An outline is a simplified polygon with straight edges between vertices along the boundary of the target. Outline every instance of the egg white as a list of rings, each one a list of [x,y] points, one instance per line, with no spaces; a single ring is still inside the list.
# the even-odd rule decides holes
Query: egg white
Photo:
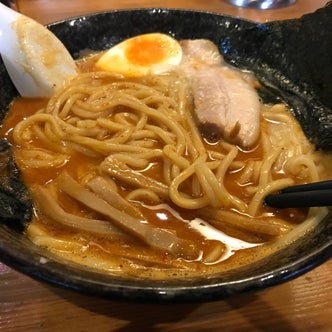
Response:
[[[110,71],[119,73],[129,77],[140,77],[145,75],[155,68],[174,66],[178,65],[181,61],[182,57],[182,49],[179,43],[173,38],[165,34],[157,33],[153,33],[149,34],[143,34],[126,40],[114,46],[104,53],[99,59],[96,64],[97,68],[104,71]]]

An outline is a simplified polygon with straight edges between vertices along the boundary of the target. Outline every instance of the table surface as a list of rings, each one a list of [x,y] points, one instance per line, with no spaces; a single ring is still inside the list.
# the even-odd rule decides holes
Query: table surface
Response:
[[[332,331],[332,282],[330,276],[332,259],[317,268],[294,280],[254,294],[238,296],[228,300],[208,303],[194,304],[159,305],[125,303],[91,297],[39,282],[21,274],[0,263],[0,331],[144,331],[283,331]],[[329,1],[319,0],[297,0],[297,4],[284,8],[264,11],[260,10],[239,8],[231,5],[222,0],[166,0],[162,2],[155,0],[95,0],[20,0],[19,5],[20,11],[44,24],[81,14],[123,8],[153,7],[184,8],[203,10],[241,17],[261,22],[290,18],[296,18],[324,6]]]

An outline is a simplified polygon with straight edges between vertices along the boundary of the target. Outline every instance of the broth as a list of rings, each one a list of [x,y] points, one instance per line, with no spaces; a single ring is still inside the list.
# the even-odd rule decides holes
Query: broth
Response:
[[[326,214],[326,209],[312,209],[308,218],[308,209],[273,209],[261,204],[254,216],[249,216],[247,211],[242,211],[230,203],[228,207],[214,207],[208,205],[202,208],[188,209],[178,206],[169,199],[162,198],[157,202],[148,197],[141,200],[134,198],[129,200],[130,204],[146,218],[144,222],[155,228],[162,229],[194,245],[196,254],[175,254],[149,246],[141,239],[121,231],[110,236],[87,232],[60,223],[47,216],[37,204],[34,218],[27,231],[30,238],[36,243],[65,258],[98,270],[103,270],[109,273],[158,279],[206,275],[235,268],[262,258],[303,234],[302,226],[300,234],[296,231],[298,224],[305,224],[304,232],[309,230]],[[260,139],[254,147],[247,151],[235,145],[237,155],[226,171],[223,184],[229,194],[245,204],[249,204],[255,194],[255,187],[260,180],[253,175],[247,179],[245,169],[250,162],[253,166],[252,174],[258,162],[264,159],[264,138],[281,129],[292,137],[297,137],[306,152],[314,161],[319,178],[313,180],[305,168],[292,175],[284,165],[288,157],[285,153],[285,146],[281,148],[280,156],[271,164],[270,175],[274,181],[290,176],[295,184],[331,178],[331,170],[326,166],[330,157],[316,150],[305,137],[299,125],[284,105],[265,105],[261,104],[261,130]],[[53,184],[57,185],[57,178],[65,171],[76,181],[85,184],[100,173],[100,165],[106,157],[101,153],[92,153],[88,146],[78,151],[74,143],[68,144],[65,138],[63,147],[71,152],[62,164],[50,167],[29,167],[25,162],[23,153],[31,148],[43,151],[49,149],[48,145],[34,134],[29,134],[24,147],[16,142],[12,130],[22,121],[46,107],[48,100],[19,98],[11,104],[10,111],[1,128],[1,136],[5,137],[15,146],[15,157],[22,172],[23,180],[29,189],[38,186],[48,188]],[[108,220],[99,211],[95,211],[59,189],[57,194],[59,206],[68,214],[95,220]],[[166,159],[158,155],[150,160],[148,165],[135,172],[168,186],[164,179],[164,170],[160,160]],[[202,138],[200,143],[208,152],[207,163],[219,162],[218,156],[228,156],[229,143],[210,143]],[[112,114],[107,115],[107,120],[122,116],[121,121],[115,123],[119,126],[127,118],[137,126],[138,121],[128,106],[116,106]],[[103,176],[108,177],[117,185],[118,194],[125,199],[133,190],[135,186],[111,174],[106,174],[104,169]],[[81,70],[93,72],[96,58],[92,57],[81,62]],[[264,228],[259,224],[251,229],[243,225],[256,222],[271,225],[272,231],[259,231]],[[149,143],[155,151],[162,151],[164,147],[161,142],[153,138]],[[187,195],[195,184],[184,181],[179,189]],[[108,131],[100,140],[121,138],[120,133],[114,135]],[[146,84],[145,80],[135,79],[122,84]],[[95,122],[84,122],[89,130]],[[280,114],[281,121],[269,115],[273,114]],[[158,122],[152,120],[148,126],[157,126]],[[285,234],[295,234],[287,237],[287,241],[282,241]],[[196,137],[189,134],[189,140],[195,141]],[[116,77],[113,81],[122,83],[122,79]],[[34,161],[38,159],[42,155],[34,154]],[[241,221],[233,224],[228,218]],[[140,141],[143,148],[148,139]],[[202,195],[191,194],[196,200]],[[279,234],[272,234],[274,228],[278,230]],[[190,152],[184,152],[183,158],[187,157]],[[223,216],[220,221],[219,212]]]

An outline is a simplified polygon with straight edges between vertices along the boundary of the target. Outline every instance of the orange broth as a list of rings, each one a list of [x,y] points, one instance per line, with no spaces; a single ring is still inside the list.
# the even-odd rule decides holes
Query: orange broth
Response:
[[[44,216],[37,214],[35,221],[43,228],[49,232],[55,237],[74,239],[83,244],[88,244],[88,249],[78,261],[84,264],[84,256],[89,255],[107,260],[110,254],[119,260],[118,266],[128,274],[132,273],[126,267],[126,256],[131,252],[139,251],[138,256],[143,257],[147,256],[153,267],[155,260],[157,266],[177,261],[167,253],[150,253],[148,248],[138,241],[126,243],[110,241],[104,238],[95,237],[88,234],[81,234],[67,227],[44,220]],[[40,169],[30,169],[23,167],[22,172],[23,180],[29,188],[34,184],[46,184],[58,176],[59,172],[65,169],[71,174],[84,174],[90,169],[96,167],[101,160],[74,153],[66,164],[60,168]],[[214,241],[206,241],[203,236],[198,233],[187,231],[187,226],[182,222],[178,220],[166,209],[152,210],[140,207],[149,222],[158,227],[176,229],[179,237],[199,243],[205,250],[214,245]],[[237,267],[270,253],[270,248],[258,246],[250,249],[242,250],[221,263],[211,265],[200,262],[190,262],[182,261],[181,264],[185,266],[195,266],[195,272],[190,271],[190,274],[219,271]],[[46,100],[36,99],[17,98],[12,104],[8,115],[1,129],[0,134],[12,142],[12,128],[24,118],[34,113],[46,104]],[[305,219],[307,211],[302,209],[290,209],[279,211],[262,206],[261,214],[272,214],[295,224]],[[98,214],[88,211],[68,196],[62,196],[60,200],[62,205],[67,211],[96,218]],[[261,242],[269,239],[255,234],[249,235],[225,225],[222,230],[234,237]],[[226,187],[233,194],[245,199],[245,195],[240,187],[232,185],[238,176],[238,172],[228,172],[226,179]],[[259,146],[251,151],[240,151],[240,158],[246,160],[250,158],[254,159],[259,158],[262,152]],[[182,217],[189,220],[195,218],[195,211],[187,211],[177,208]],[[143,272],[135,272],[135,274],[143,273],[142,275],[156,278],[163,277],[165,273],[157,273],[146,270]],[[160,171],[158,163],[147,171],[157,177]],[[172,272],[174,277],[181,276],[182,272],[176,273]],[[72,257],[74,261],[78,257]]]

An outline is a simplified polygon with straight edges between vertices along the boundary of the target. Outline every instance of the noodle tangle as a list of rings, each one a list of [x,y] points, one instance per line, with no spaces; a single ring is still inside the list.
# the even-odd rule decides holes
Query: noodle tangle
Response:
[[[308,181],[316,181],[318,177],[313,151],[303,151],[303,142],[297,142],[296,135],[284,130],[270,130],[261,134],[261,144],[264,157],[259,161],[250,159],[246,162],[238,162],[238,170],[241,170],[243,185],[254,198],[245,200],[230,193],[225,184],[225,178],[240,151],[236,147],[224,142],[219,143],[222,153],[209,148],[200,136],[192,114],[190,90],[188,83],[180,71],[173,71],[162,75],[147,76],[140,80],[129,80],[117,74],[104,72],[90,72],[80,74],[49,100],[46,108],[22,121],[15,127],[13,135],[16,144],[20,146],[18,157],[21,164],[32,168],[53,167],[60,167],[68,161],[73,152],[89,156],[95,156],[101,160],[96,173],[109,175],[114,179],[130,183],[134,190],[145,190],[141,197],[161,197],[184,209],[198,209],[210,206],[216,208],[232,207],[239,211],[253,216],[258,215],[264,196],[294,182],[291,176],[300,174]],[[276,105],[273,110],[273,108],[262,113],[269,123],[283,124],[292,122],[283,107]],[[270,177],[278,162],[286,174],[283,179],[274,180]],[[149,168],[158,167],[161,179],[157,181],[149,178]],[[35,136],[41,146],[33,146],[30,142]]]

